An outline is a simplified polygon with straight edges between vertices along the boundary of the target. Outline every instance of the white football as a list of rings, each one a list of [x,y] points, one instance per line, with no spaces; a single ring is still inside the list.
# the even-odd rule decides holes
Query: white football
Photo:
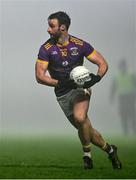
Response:
[[[90,81],[91,79],[92,78],[88,75],[91,73],[85,66],[78,66],[74,68],[73,68],[71,72],[70,73],[70,79],[74,80],[76,84],[80,87],[82,87],[86,81]]]

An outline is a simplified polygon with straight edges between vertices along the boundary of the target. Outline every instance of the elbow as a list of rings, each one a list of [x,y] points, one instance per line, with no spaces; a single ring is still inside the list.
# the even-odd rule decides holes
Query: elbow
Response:
[[[105,74],[108,70],[108,63],[104,60],[102,64],[100,65],[102,66],[104,71],[105,71]]]
[[[104,63],[100,63],[102,64],[98,67],[101,68],[98,70],[102,73],[100,73],[102,78],[107,72],[108,70],[108,65],[106,61],[102,62]]]
[[[107,72],[109,68],[107,61],[105,66],[106,68],[105,67],[106,71]]]
[[[40,84],[41,84],[41,83],[40,79],[36,78],[36,82]]]
[[[42,82],[39,76],[38,75],[34,76],[36,77],[36,82],[40,84],[42,83]]]

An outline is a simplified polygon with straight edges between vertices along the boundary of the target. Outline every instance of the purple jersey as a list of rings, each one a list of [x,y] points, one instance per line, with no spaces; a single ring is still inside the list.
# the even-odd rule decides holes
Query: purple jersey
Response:
[[[63,46],[62,46],[52,43],[51,39],[50,39],[41,46],[39,51],[38,58],[38,62],[48,63],[48,70],[52,78],[56,79],[61,80],[68,78],[69,78],[69,75],[72,69],[77,66],[83,65],[83,63],[84,57],[88,57],[94,50],[94,48],[88,43],[82,40],[77,38],[70,35],[69,42],[67,45]],[[68,92],[70,89],[63,88],[65,89],[63,89],[55,88],[55,92],[57,96],[59,96]]]

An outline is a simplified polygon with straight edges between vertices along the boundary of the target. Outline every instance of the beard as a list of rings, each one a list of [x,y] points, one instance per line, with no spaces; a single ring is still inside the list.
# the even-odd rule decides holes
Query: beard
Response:
[[[61,32],[59,31],[54,34],[50,34],[50,36],[51,40],[55,43],[57,43],[59,39],[61,36]]]

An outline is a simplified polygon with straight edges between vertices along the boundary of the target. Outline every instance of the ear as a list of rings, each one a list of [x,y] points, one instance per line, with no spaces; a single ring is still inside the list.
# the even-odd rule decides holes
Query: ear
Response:
[[[61,31],[64,31],[66,29],[65,25],[61,25],[60,28]]]

